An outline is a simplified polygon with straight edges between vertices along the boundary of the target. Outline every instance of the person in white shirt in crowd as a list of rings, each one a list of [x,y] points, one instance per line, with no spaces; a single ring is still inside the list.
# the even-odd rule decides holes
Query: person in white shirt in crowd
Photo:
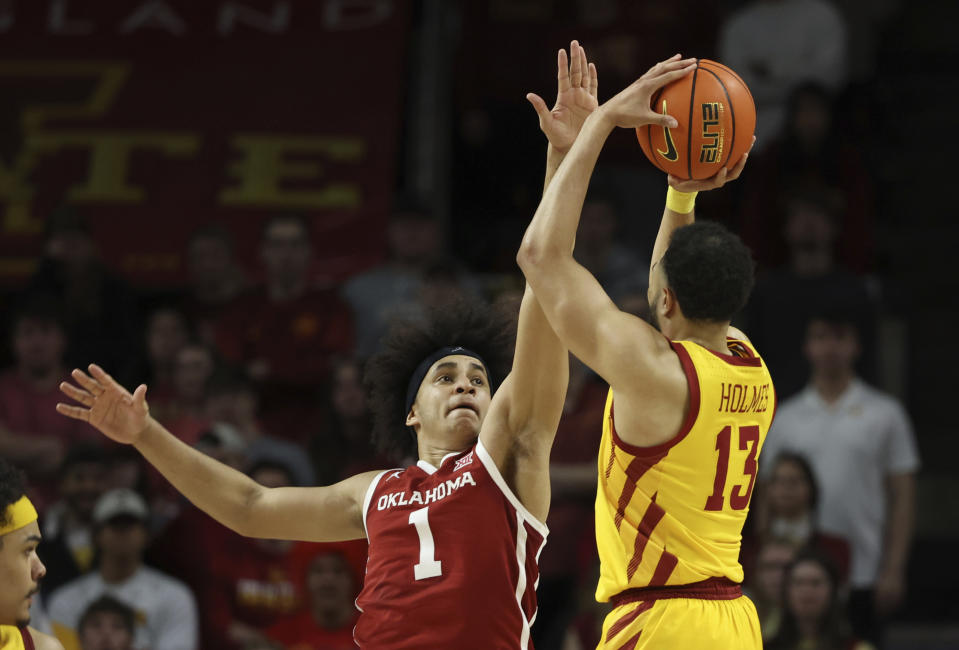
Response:
[[[732,14],[721,26],[718,47],[720,61],[738,73],[749,87],[757,108],[756,141],[755,154],[779,133],[785,120],[787,100],[794,87],[805,81],[816,81],[832,90],[838,90],[846,80],[847,38],[846,23],[839,9],[828,0],[753,0]]]
[[[98,569],[69,583],[53,592],[48,607],[55,634],[67,648],[80,648],[78,634],[81,617],[90,604],[106,594],[135,609],[137,623],[133,646],[134,650],[196,650],[198,646],[198,620],[194,596],[184,584],[143,564],[143,555],[148,542],[148,508],[142,497],[130,489],[117,489],[104,493],[94,506],[95,542],[99,555]]]
[[[919,467],[919,456],[910,419],[899,401],[858,379],[855,366],[860,350],[856,314],[841,305],[825,305],[808,322],[804,351],[812,369],[808,387],[780,405],[762,451],[762,459],[776,458],[783,450],[803,454],[812,466],[820,489],[819,522],[822,531],[846,538],[851,546],[849,617],[856,635],[879,646],[883,620],[900,605],[905,594],[907,558],[915,520],[915,475]],[[760,462],[761,475],[768,483],[771,464]]]

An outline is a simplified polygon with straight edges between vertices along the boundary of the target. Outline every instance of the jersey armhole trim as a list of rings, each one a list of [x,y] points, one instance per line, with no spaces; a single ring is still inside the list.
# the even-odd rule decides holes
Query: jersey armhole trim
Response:
[[[382,477],[390,471],[398,471],[394,469],[395,470],[384,470],[375,476],[367,490],[364,498],[363,507],[363,526],[367,541],[369,541],[369,535],[367,527],[367,515],[372,498],[376,488]]]
[[[527,522],[545,539],[548,535],[549,530],[546,524],[535,518],[520,501],[508,486],[506,482],[492,458],[481,441],[478,441],[476,447],[477,455],[497,486],[511,504],[517,511],[522,518]]]
[[[610,404],[609,418],[613,444],[635,457],[661,459],[673,447],[682,441],[690,432],[698,416],[700,408],[700,386],[697,372],[688,352],[681,343],[670,341],[671,346],[679,358],[689,387],[690,395],[690,403],[684,420],[678,433],[672,438],[659,444],[651,446],[638,446],[623,441],[616,430],[614,416],[614,403]]]

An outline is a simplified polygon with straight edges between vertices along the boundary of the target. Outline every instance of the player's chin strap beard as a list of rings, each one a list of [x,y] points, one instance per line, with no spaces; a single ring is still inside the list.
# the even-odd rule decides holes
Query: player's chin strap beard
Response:
[[[404,418],[408,416],[416,397],[419,387],[432,365],[444,357],[455,355],[461,355],[475,358],[483,367],[486,373],[491,394],[493,390],[493,379],[488,367],[482,357],[477,353],[461,346],[448,346],[440,348],[422,360],[411,375],[408,385],[405,404]],[[413,426],[408,427],[415,445],[416,441],[416,433]]]

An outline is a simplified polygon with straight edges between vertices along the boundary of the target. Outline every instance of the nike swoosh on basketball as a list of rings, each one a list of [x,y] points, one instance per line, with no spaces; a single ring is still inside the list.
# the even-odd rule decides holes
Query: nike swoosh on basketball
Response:
[[[678,158],[678,153],[675,147],[671,136],[670,129],[663,127],[664,135],[667,149],[664,151],[657,149],[657,151],[666,161],[675,162]],[[662,107],[662,114],[667,116],[667,104],[666,100],[663,100]]]

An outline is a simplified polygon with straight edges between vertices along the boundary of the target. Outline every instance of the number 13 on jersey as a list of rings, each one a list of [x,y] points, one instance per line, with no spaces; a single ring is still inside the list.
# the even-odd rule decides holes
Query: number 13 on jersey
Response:
[[[760,431],[759,426],[751,425],[738,428],[738,448],[743,451],[748,451],[742,474],[743,478],[749,477],[748,483],[745,487],[741,484],[737,484],[732,487],[729,500],[730,507],[734,510],[743,510],[748,506],[755,481],[758,467],[757,459]],[[727,426],[718,433],[715,449],[719,451],[713,489],[713,494],[708,497],[704,509],[708,511],[722,511],[724,506],[724,495],[729,467],[731,440],[733,427]]]

